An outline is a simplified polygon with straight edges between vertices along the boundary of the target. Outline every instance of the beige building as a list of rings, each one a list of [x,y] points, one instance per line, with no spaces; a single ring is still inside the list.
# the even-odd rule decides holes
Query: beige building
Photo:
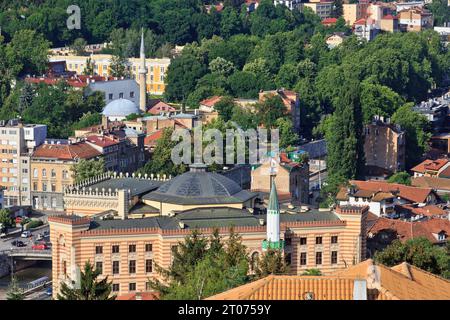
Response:
[[[257,258],[263,252],[262,245],[267,235],[265,207],[259,207],[258,214],[254,213],[258,208],[251,192],[243,190],[231,180],[217,174],[208,173],[194,166],[193,170],[164,182],[154,191],[147,192],[157,186],[153,180],[122,177],[119,182],[108,179],[85,184],[85,192],[72,199],[82,201],[83,195],[89,193],[100,202],[110,199],[111,193],[118,192],[117,210],[125,214],[115,214],[106,207],[104,213],[96,216],[79,216],[77,209],[67,210],[69,214],[49,217],[52,252],[53,293],[55,297],[60,289],[61,282],[79,281],[79,273],[85,262],[90,261],[113,283],[113,294],[123,295],[151,290],[147,283],[149,278],[160,278],[154,267],[156,264],[165,268],[171,266],[172,252],[195,228],[208,237],[217,227],[221,236],[227,238],[231,225],[240,234],[251,258],[250,271],[254,268]],[[301,212],[295,207],[286,208],[281,205],[279,228],[284,247],[284,255],[292,274],[299,274],[310,268],[318,268],[325,274],[341,269],[364,260],[366,255],[365,228],[368,207],[339,207],[332,211],[315,211]],[[160,208],[148,206],[146,196],[141,197],[146,204],[137,203],[128,215],[124,209],[130,204],[126,201],[127,195],[135,197],[140,191],[154,196],[149,200],[159,202]],[[138,217],[144,210],[156,210],[152,217]],[[128,180],[132,189],[125,190],[117,188]],[[177,210],[166,211],[172,205],[178,205]],[[104,189],[109,185],[111,190]]]
[[[336,47],[343,43],[346,37],[344,33],[340,32],[335,32],[326,38],[326,42],[329,48],[331,49]]]
[[[255,192],[270,193],[270,178],[271,174],[276,173],[275,180],[277,187],[278,197],[284,200],[288,199],[292,201],[304,203],[309,203],[309,167],[308,163],[299,163],[291,161],[284,153],[282,153],[279,160],[272,161],[268,161],[257,166],[253,166],[251,173],[251,190]]]
[[[365,138],[364,148],[367,173],[370,176],[385,176],[400,171],[404,170],[405,164],[405,134],[400,127],[385,122],[377,119],[364,127],[364,140]]]
[[[19,205],[31,205],[30,168],[30,157],[34,149],[45,141],[47,133],[47,125],[23,124],[16,120],[10,120],[8,121],[0,121],[0,145],[1,152],[0,175],[1,177],[0,184],[4,189],[4,198],[3,203],[5,207]]]
[[[31,157],[30,173],[31,179],[31,191],[32,205],[34,209],[61,211],[64,209],[63,202],[63,193],[66,188],[74,183],[72,167],[81,159],[92,159],[100,157],[102,154],[94,148],[84,142],[64,144],[47,142],[36,148]]]
[[[317,14],[321,19],[325,19],[331,17],[333,12],[333,2],[331,1],[323,1],[319,2],[315,2],[303,3],[303,7],[307,7],[313,10],[313,12]]]
[[[429,29],[433,28],[433,23],[434,21],[432,13],[425,9],[417,7],[413,7],[415,8],[411,8],[403,10],[398,13],[398,17],[399,23],[401,30],[409,32],[417,32],[421,31],[425,29]]]
[[[369,5],[368,1],[367,3],[352,3],[354,4],[344,3],[343,6],[343,17],[346,22],[347,25],[351,26],[358,20],[365,17],[367,12],[367,9]]]
[[[66,61],[67,70],[76,72],[76,73],[81,75],[87,64],[87,59],[91,58],[94,65],[94,72],[99,75],[104,76],[111,76],[109,67],[111,63],[112,55],[104,54],[96,54],[89,56],[61,55],[54,55],[49,57],[49,62]],[[147,91],[148,93],[160,95],[164,93],[165,87],[165,76],[170,62],[170,58],[156,59],[147,58],[145,61],[147,69],[146,83]],[[129,64],[128,68],[133,79],[139,79],[139,67],[141,63],[140,58],[128,58]]]

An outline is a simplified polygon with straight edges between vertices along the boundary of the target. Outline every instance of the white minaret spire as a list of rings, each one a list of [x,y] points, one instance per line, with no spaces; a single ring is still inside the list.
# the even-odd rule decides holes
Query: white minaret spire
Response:
[[[144,35],[144,30],[142,27],[141,36],[140,56],[139,77],[139,82],[140,92],[139,105],[140,111],[144,113],[146,112],[146,83],[147,71],[145,59]]]
[[[280,210],[277,192],[275,182],[274,176],[271,175],[271,187],[268,206],[267,211],[267,215],[266,219],[267,223],[266,230],[266,240],[263,241],[263,250],[272,249],[283,249],[284,245],[284,241],[280,239]]]

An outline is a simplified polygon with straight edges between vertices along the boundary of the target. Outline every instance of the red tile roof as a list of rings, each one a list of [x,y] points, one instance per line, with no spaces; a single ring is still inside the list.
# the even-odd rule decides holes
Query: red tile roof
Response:
[[[394,219],[391,219],[380,217],[372,226],[368,231],[368,233],[376,234],[382,231],[390,230],[396,232],[399,240],[403,242],[413,238],[424,237],[434,243],[438,243],[438,241],[432,233],[436,234],[443,231],[448,235],[450,235],[450,222],[448,219],[436,218],[430,218],[426,220],[411,222]]]
[[[413,186],[415,186],[425,188],[431,188],[435,190],[446,190],[450,191],[450,179],[446,178],[440,178],[423,176],[421,177],[417,177],[412,179],[411,182]]]
[[[450,178],[450,166],[449,166],[443,170],[439,173],[438,172],[438,177],[441,178]]]
[[[140,293],[131,293],[123,295],[117,297],[116,300],[158,300],[159,298],[159,294],[155,292],[156,293],[148,292],[142,292]]]
[[[355,185],[359,189],[363,190],[367,190],[389,192],[394,193],[398,191],[398,196],[409,201],[413,202],[422,203],[426,203],[428,196],[434,191],[430,188],[422,188],[407,186],[400,184],[390,183],[382,181],[375,180],[365,181],[355,180],[351,180],[349,184]]]
[[[158,140],[162,137],[163,131],[162,129],[161,129],[149,135],[144,138],[144,145],[152,146],[156,145],[157,141]]]
[[[438,171],[446,165],[449,161],[448,159],[441,159],[433,160],[427,159],[421,163],[411,169],[412,171],[420,173],[424,173],[427,171]]]
[[[86,137],[86,141],[101,147],[108,147],[114,145],[119,144],[119,143],[118,139],[104,135],[93,135]]]
[[[398,19],[397,17],[389,14],[381,18],[384,19],[389,20],[393,20]]]
[[[323,19],[321,23],[324,25],[336,24],[335,23],[337,22],[337,18],[327,18]]]
[[[205,99],[200,102],[200,105],[204,105],[211,108],[215,106],[214,105],[222,99],[222,96],[212,96],[212,97]]]
[[[149,113],[155,115],[157,115],[161,113],[162,112],[175,112],[176,110],[175,108],[162,101],[160,101],[157,103],[148,110]]]
[[[63,144],[43,144],[36,148],[33,154],[33,157],[40,158],[54,158],[64,160],[85,159],[89,159],[101,155],[97,150],[88,144],[83,142],[78,143],[65,145]]]

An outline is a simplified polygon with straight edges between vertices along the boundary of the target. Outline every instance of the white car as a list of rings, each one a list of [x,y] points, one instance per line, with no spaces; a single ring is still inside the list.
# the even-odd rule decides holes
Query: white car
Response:
[[[21,238],[28,238],[32,236],[32,233],[29,231],[24,231],[23,233],[22,231]]]

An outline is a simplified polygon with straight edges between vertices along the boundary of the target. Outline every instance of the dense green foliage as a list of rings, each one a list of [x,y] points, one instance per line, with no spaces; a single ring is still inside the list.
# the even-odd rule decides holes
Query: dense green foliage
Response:
[[[115,300],[116,295],[111,295],[112,287],[112,282],[108,282],[108,275],[101,280],[97,279],[101,275],[101,271],[97,269],[88,261],[85,264],[84,269],[80,273],[80,282],[77,287],[73,287],[64,282],[61,282],[61,289],[57,296],[57,300]]]
[[[419,237],[421,238],[414,238],[402,243],[398,240],[396,240],[389,246],[380,252],[376,252],[374,260],[387,266],[393,266],[401,263],[406,262],[426,271],[439,275],[450,280],[450,246],[448,243],[446,247],[441,247],[433,245],[428,239]]]
[[[14,219],[11,216],[10,210],[3,208],[1,209],[0,210],[0,225],[4,228],[14,227],[15,225]]]
[[[411,177],[407,172],[403,171],[402,172],[398,172],[389,177],[388,182],[391,183],[396,183],[406,185],[411,185]]]
[[[6,299],[9,300],[24,300],[25,296],[23,292],[24,291],[19,285],[16,277],[13,277],[11,282],[8,288],[6,295]]]
[[[105,163],[103,158],[97,159],[99,160],[94,159],[86,160],[87,159],[82,159],[71,167],[72,174],[75,183],[80,183],[80,182],[90,178],[95,177],[105,172]]]
[[[161,299],[170,299],[199,300],[243,284],[248,281],[248,260],[245,247],[242,243],[242,238],[231,229],[228,239],[223,241],[216,229],[209,239],[203,236],[194,230],[191,235],[186,237],[184,242],[179,242],[178,246],[172,249],[173,258],[173,262],[169,269],[164,269],[159,266],[156,266],[157,271],[164,277],[167,285],[155,279],[149,281],[151,287],[159,292]]]

